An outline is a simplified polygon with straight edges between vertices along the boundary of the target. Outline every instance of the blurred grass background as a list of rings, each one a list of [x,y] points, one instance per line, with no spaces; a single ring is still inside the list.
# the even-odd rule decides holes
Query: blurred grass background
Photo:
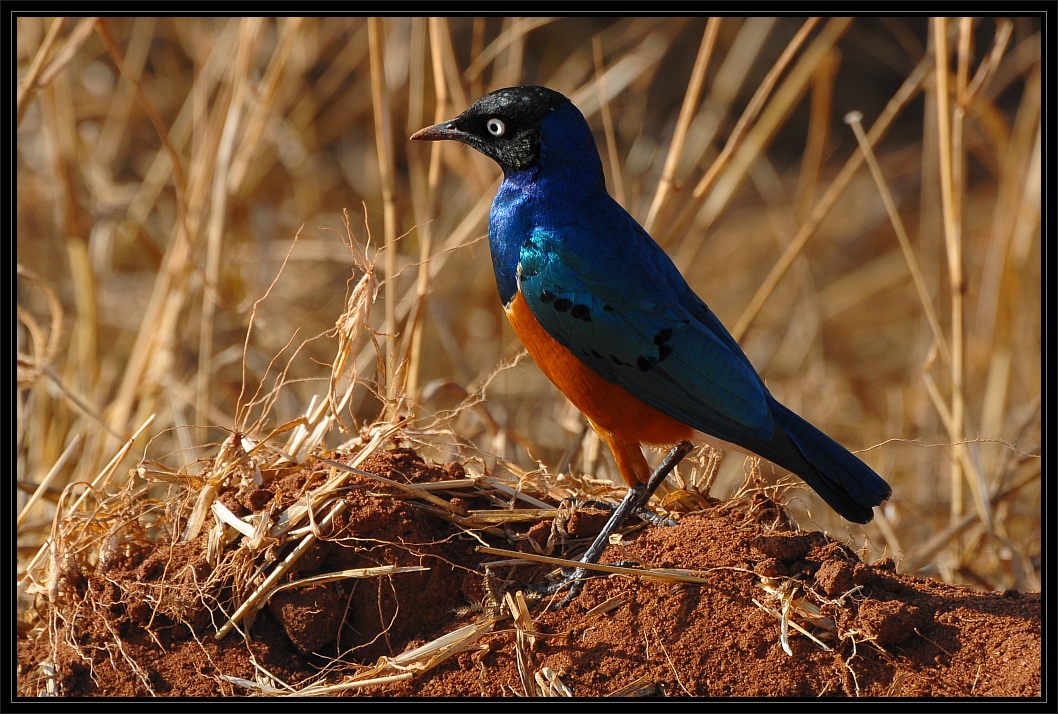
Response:
[[[1039,589],[1041,398],[1040,158],[1041,40],[1039,19],[560,18],[64,19],[17,18],[18,538],[20,556],[34,553],[47,536],[63,485],[118,468],[118,480],[143,458],[193,474],[235,427],[263,435],[302,414],[326,389],[336,345],[327,334],[344,310],[347,285],[363,274],[344,243],[343,208],[349,211],[353,236],[383,282],[373,319],[383,363],[377,375],[372,345],[360,352],[361,372],[375,381],[346,408],[344,422],[355,430],[383,413],[412,415],[409,427],[435,459],[491,453],[528,469],[614,475],[609,458],[575,412],[522,352],[498,305],[486,240],[487,212],[501,173],[491,161],[461,146],[410,144],[413,131],[457,114],[487,91],[516,84],[544,84],[573,97],[596,131],[611,192],[669,251],[691,284],[734,333],[776,396],[863,458],[893,484],[894,496],[866,531],[865,557],[894,556],[903,570],[986,588]],[[843,522],[806,489],[790,494],[800,523],[860,544],[864,532]],[[727,498],[744,482],[745,459],[727,455],[711,493]],[[850,112],[861,112],[882,184],[862,161]],[[280,385],[272,401],[251,403],[248,395]]]

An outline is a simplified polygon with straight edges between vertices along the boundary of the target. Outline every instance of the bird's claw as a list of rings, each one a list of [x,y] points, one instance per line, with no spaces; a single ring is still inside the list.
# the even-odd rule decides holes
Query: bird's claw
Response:
[[[674,527],[678,525],[677,521],[669,517],[658,514],[645,507],[635,511],[635,515],[647,523],[657,527]]]
[[[561,601],[551,607],[552,612],[560,610],[570,603],[581,590],[586,579],[591,576],[585,568],[562,568],[563,574],[558,580],[544,584],[525,584],[522,589],[533,594],[536,599],[556,594],[564,588],[570,588]]]

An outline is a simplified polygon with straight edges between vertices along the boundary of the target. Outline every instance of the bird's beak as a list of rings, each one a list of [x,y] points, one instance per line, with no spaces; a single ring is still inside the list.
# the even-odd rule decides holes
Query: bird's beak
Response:
[[[447,140],[464,141],[466,136],[463,132],[456,128],[452,121],[437,124],[421,129],[410,137],[411,140],[425,140],[432,141]]]

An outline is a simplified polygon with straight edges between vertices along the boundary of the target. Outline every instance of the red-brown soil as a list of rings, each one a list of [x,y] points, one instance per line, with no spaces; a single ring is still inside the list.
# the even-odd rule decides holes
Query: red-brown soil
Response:
[[[205,556],[207,532],[185,544],[162,542],[128,549],[92,569],[67,566],[54,608],[37,599],[41,625],[19,635],[17,676],[22,696],[43,695],[48,685],[43,662],[55,666],[51,687],[61,696],[240,696],[272,691],[296,693],[309,685],[334,686],[374,672],[398,681],[343,689],[345,695],[511,697],[567,691],[575,696],[831,697],[1040,697],[1041,693],[1041,603],[1039,593],[983,592],[899,574],[891,560],[865,565],[848,547],[820,532],[799,532],[787,522],[784,510],[760,497],[718,504],[681,517],[677,527],[639,527],[607,550],[602,562],[631,561],[643,568],[683,568],[708,578],[705,584],[663,581],[620,575],[592,578],[570,606],[551,612],[545,602],[528,601],[529,619],[513,619],[505,593],[545,578],[548,566],[494,566],[486,588],[483,564],[504,560],[475,550],[481,544],[528,553],[547,551],[553,520],[510,524],[472,536],[435,514],[440,511],[366,477],[351,475],[346,483],[347,508],[297,562],[285,582],[351,568],[396,565],[429,569],[367,579],[345,578],[281,590],[258,612],[218,642],[213,637],[232,611],[291,548],[251,551],[232,542],[228,568],[242,577],[217,577]],[[222,491],[220,500],[239,516],[290,504],[305,490],[310,471],[297,471],[256,489]],[[372,455],[363,469],[405,483],[456,480],[464,475],[461,465],[430,466],[409,450],[399,449]],[[392,658],[477,621],[485,632],[434,666]],[[762,586],[767,581],[820,608],[814,623],[797,608],[790,617],[820,640],[815,642],[790,627],[788,655],[781,644],[781,622],[754,602],[779,611],[783,604]],[[593,534],[606,515],[586,509],[565,523],[570,538],[554,540],[556,557]],[[432,491],[463,511],[498,508],[484,490]]]

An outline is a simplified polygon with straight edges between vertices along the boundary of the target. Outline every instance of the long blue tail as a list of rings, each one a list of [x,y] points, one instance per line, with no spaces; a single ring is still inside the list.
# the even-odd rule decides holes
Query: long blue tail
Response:
[[[775,421],[778,433],[774,442],[775,453],[763,454],[775,463],[790,470],[804,480],[837,512],[847,520],[858,523],[866,523],[873,519],[873,507],[879,505],[891,496],[892,490],[889,484],[858,458],[818,429],[775,400],[771,400],[772,415]]]

